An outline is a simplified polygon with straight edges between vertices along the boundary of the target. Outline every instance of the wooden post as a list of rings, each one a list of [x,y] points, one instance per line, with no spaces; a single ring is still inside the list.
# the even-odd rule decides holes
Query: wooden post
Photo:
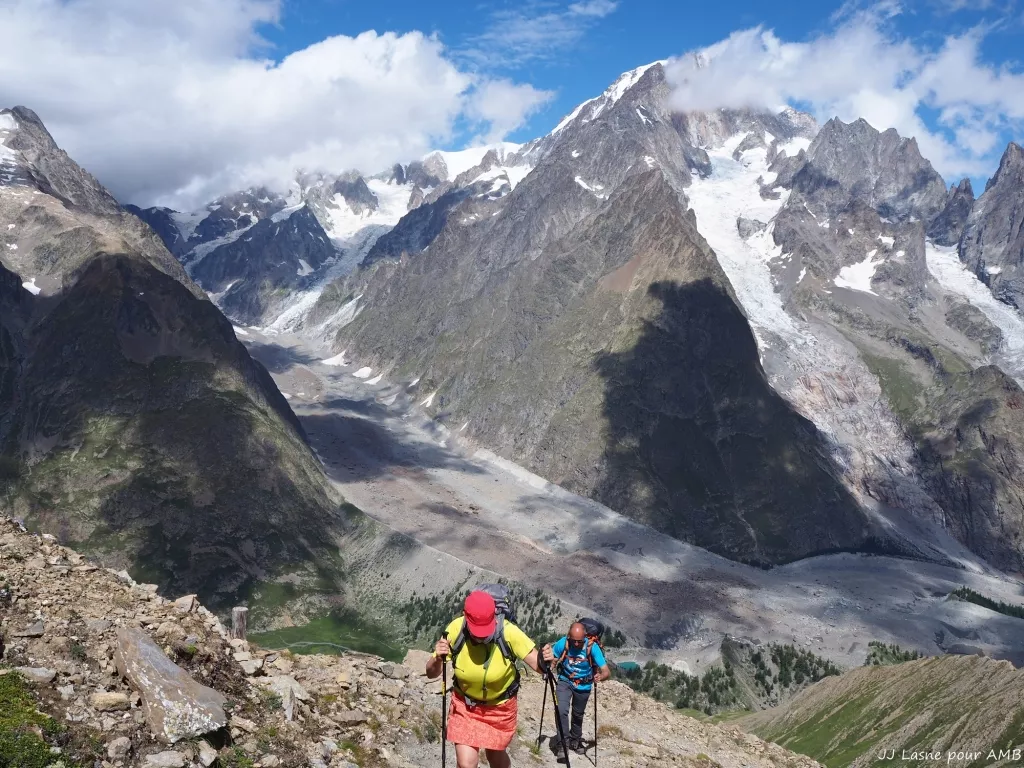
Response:
[[[234,607],[232,610],[232,620],[231,639],[246,639],[248,607]]]

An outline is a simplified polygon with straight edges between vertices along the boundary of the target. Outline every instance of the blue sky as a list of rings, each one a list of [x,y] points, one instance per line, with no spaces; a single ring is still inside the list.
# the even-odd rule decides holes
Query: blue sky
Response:
[[[771,30],[783,41],[807,41],[830,33],[846,17],[869,4],[796,1],[766,3],[753,0],[696,3],[662,0],[606,0],[590,14],[571,14],[569,2],[538,0],[523,3],[500,0],[446,0],[442,3],[426,3],[410,0],[370,3],[351,0],[286,0],[279,24],[262,27],[261,34],[273,45],[267,54],[278,58],[332,34],[352,35],[364,30],[407,32],[417,30],[438,36],[456,60],[490,74],[510,77],[555,95],[508,139],[521,142],[545,133],[580,102],[595,96],[624,71],[655,60],[668,58],[713,44],[736,31],[760,26]],[[899,4],[899,12],[886,18],[886,31],[895,38],[910,40],[925,49],[939,48],[946,36],[985,30],[979,49],[981,62],[995,67],[1008,66],[1020,72],[1019,58],[1024,47],[1024,13],[1017,3],[990,0],[920,0]],[[518,29],[535,27],[533,42],[504,50],[502,40],[512,27]],[[920,104],[917,112],[928,126],[938,130],[939,110]],[[1004,130],[1002,138],[1023,140],[1018,126]],[[978,186],[987,176],[971,174]]]
[[[711,64],[697,72],[687,71],[688,58],[673,59],[667,70],[673,108],[682,110],[799,105],[819,118],[866,119],[881,131],[890,127],[917,139],[922,152],[951,184],[967,174],[980,194],[1009,140],[1024,141],[1024,70],[1017,59],[1024,48],[1024,0],[848,0],[844,3],[727,1],[694,3],[648,0],[387,0],[3,0],[0,5],[4,42],[0,49],[0,105],[28,105],[40,115],[58,143],[125,202],[188,208],[253,184],[287,185],[303,170],[376,172],[396,162],[408,162],[433,149],[457,149],[469,142],[530,139],[545,134],[580,102],[599,94],[623,71],[698,50]]]

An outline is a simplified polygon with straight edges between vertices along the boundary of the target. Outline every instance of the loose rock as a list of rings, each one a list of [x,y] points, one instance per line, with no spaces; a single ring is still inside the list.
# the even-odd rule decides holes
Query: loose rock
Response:
[[[117,631],[117,650],[115,656],[118,671],[141,693],[144,713],[155,737],[173,744],[182,739],[205,734],[223,727],[228,720],[223,708],[227,698],[217,691],[197,683],[183,670],[171,661],[149,637],[138,630],[124,629]]]

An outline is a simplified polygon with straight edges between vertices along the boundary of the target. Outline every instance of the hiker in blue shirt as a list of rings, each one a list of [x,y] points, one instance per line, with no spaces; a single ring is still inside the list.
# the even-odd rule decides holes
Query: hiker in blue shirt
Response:
[[[567,734],[565,746],[581,754],[586,752],[582,738],[582,728],[585,711],[594,683],[607,680],[611,674],[600,645],[586,634],[585,626],[578,622],[571,625],[569,633],[557,641],[553,646],[549,644],[543,648],[543,659],[553,665],[558,680],[557,691],[558,715],[562,724],[561,733]],[[567,720],[570,704],[572,709],[572,724],[570,730]]]

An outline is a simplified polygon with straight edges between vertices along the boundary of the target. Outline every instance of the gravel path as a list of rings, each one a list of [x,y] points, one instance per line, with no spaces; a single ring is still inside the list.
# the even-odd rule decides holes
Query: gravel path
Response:
[[[1024,663],[1024,622],[957,601],[947,601],[944,596],[963,583],[995,599],[1024,604],[1024,583],[930,564],[883,557],[842,554],[813,558],[767,571],[734,563],[636,524],[594,502],[569,493],[479,447],[468,445],[418,411],[414,404],[430,394],[373,376],[356,377],[357,361],[347,366],[325,365],[332,352],[308,348],[298,339],[284,336],[264,337],[251,329],[241,339],[268,368],[298,415],[329,475],[351,502],[389,527],[463,561],[549,591],[565,601],[592,609],[656,650],[639,650],[636,659],[656,658],[696,672],[715,661],[723,634],[801,645],[848,667],[861,664],[870,640],[894,642],[934,654],[954,643],[976,646],[991,654]]]

